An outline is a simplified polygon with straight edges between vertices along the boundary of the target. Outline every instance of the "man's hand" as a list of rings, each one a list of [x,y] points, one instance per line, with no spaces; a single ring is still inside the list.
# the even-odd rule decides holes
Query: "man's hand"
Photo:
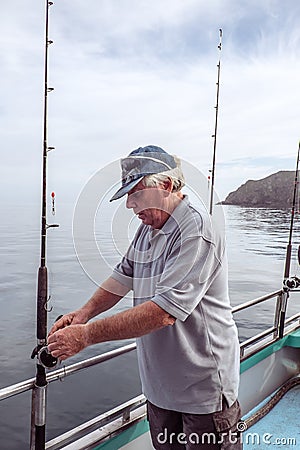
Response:
[[[82,310],[76,310],[78,311],[71,312],[62,316],[58,321],[56,321],[50,330],[48,337],[49,335],[49,337],[54,333],[59,330],[63,329],[69,325],[84,324],[88,321],[89,318],[87,316]]]
[[[63,329],[69,325],[84,324],[97,315],[111,308],[124,296],[128,293],[130,289],[110,277],[99,287],[87,303],[79,309],[66,314],[53,325],[49,333],[50,336],[57,331]]]
[[[66,325],[71,325],[52,333],[48,338],[48,348],[54,358],[59,358],[60,360],[64,360],[74,355],[84,349],[88,344],[88,339],[87,326],[83,324],[76,324],[74,325],[69,323]]]
[[[87,324],[74,324],[75,319],[78,320],[78,316],[74,317],[71,313],[63,317],[52,328],[52,332],[48,339],[48,348],[52,356],[64,360],[77,353],[86,347],[90,345],[113,340],[119,340],[135,338],[163,328],[166,326],[173,326],[177,319],[171,315],[166,311],[155,303],[150,300],[142,304],[136,306],[110,317],[106,317]],[[57,329],[54,333],[53,329]]]

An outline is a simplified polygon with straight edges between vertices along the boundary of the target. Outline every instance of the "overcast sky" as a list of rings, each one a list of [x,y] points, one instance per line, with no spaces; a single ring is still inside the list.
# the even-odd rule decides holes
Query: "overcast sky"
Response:
[[[258,179],[280,170],[293,170],[296,163],[296,153],[300,136],[299,118],[300,92],[300,0],[56,0],[50,10],[50,37],[55,43],[49,47],[49,84],[56,89],[49,96],[49,129],[48,144],[57,148],[49,156],[49,189],[57,191],[61,198],[70,194],[75,198],[83,186],[95,171],[140,146],[151,144],[158,145],[194,164],[207,176],[212,159],[216,96],[217,64],[221,57],[221,69],[216,176],[216,187],[221,199],[248,179]],[[45,6],[43,0],[11,0],[0,3],[0,64],[1,70],[0,99],[1,161],[0,170],[2,193],[8,198],[13,194],[34,198],[39,195],[42,142],[44,36]],[[218,51],[219,27],[223,30],[222,53]]]

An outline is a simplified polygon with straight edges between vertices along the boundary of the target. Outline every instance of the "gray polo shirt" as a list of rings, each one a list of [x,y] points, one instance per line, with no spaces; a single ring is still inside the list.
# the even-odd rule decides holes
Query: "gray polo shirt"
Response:
[[[191,206],[186,195],[160,230],[154,230],[149,226],[141,224],[126,254],[113,271],[112,277],[133,290],[135,306],[150,299],[177,319],[174,325],[150,333],[137,339],[138,360],[143,392],[150,402],[162,408],[188,413],[205,414],[222,409],[222,394],[230,405],[237,399],[239,375],[239,346],[236,326],[233,320],[228,293],[227,265],[224,234],[211,224],[211,219],[205,208]]]

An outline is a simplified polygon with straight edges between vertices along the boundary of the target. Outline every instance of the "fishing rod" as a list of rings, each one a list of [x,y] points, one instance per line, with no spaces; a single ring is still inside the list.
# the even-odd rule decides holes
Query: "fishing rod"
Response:
[[[293,194],[293,199],[291,213],[291,219],[290,223],[289,238],[286,253],[285,267],[284,274],[284,280],[288,280],[290,273],[291,258],[292,246],[292,238],[294,222],[295,213],[296,201],[296,196],[298,188],[298,170],[299,166],[300,150],[300,143],[299,141],[296,166],[295,175]]]
[[[48,47],[54,42],[48,38],[49,26],[49,10],[53,3],[52,1],[46,0],[45,29],[45,48],[44,71],[44,101],[43,124],[43,150],[42,173],[41,235],[40,264],[38,271],[37,294],[36,317],[36,331],[37,345],[32,353],[31,358],[37,357],[35,385],[32,392],[31,436],[30,450],[45,450],[46,414],[46,393],[47,387],[46,372],[46,368],[50,368],[55,367],[57,360],[48,353],[47,344],[47,335],[48,295],[48,275],[46,263],[46,237],[48,228],[60,226],[56,224],[47,224],[47,160],[48,152],[54,149],[54,147],[48,147],[47,139],[48,111],[48,94],[55,89],[48,87]],[[55,194],[52,192],[52,213],[54,210],[54,202]]]
[[[293,197],[291,213],[290,227],[289,232],[289,238],[286,250],[285,266],[284,270],[283,291],[283,298],[280,310],[279,319],[279,337],[282,338],[283,336],[286,311],[287,302],[289,295],[289,290],[296,288],[300,286],[300,279],[296,277],[290,278],[290,271],[292,251],[292,239],[293,233],[296,203],[298,187],[299,170],[300,148],[300,143],[299,141],[298,148],[296,166],[294,182]],[[298,251],[298,262],[299,260],[299,249]]]
[[[210,170],[211,174],[211,182],[210,203],[209,212],[212,216],[213,208],[214,187],[215,173],[216,154],[217,144],[217,133],[218,123],[219,101],[219,97],[220,79],[221,61],[222,39],[223,34],[222,29],[219,29],[219,36],[220,38],[218,48],[220,53],[219,60],[217,66],[217,84],[216,82],[217,88],[216,98],[215,115],[215,123],[214,134],[211,136],[214,138],[213,153],[212,169]]]

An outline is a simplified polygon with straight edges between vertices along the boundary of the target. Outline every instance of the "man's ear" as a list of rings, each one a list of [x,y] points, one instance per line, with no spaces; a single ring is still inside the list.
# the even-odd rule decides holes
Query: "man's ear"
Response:
[[[171,179],[169,178],[163,182],[163,189],[168,193],[172,192],[173,187],[173,183]]]

